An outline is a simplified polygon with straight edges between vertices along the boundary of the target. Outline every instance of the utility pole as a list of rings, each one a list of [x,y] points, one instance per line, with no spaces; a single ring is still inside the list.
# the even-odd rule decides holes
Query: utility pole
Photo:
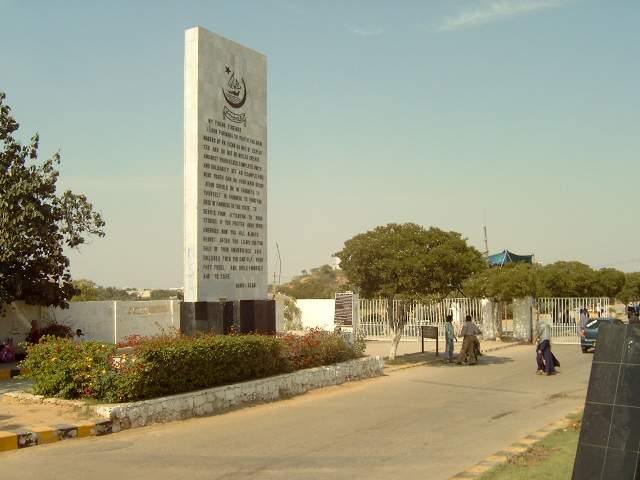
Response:
[[[273,275],[273,299],[275,300],[277,292],[276,279],[276,273],[274,270]]]
[[[488,262],[489,255],[488,240],[487,233],[487,229],[486,225],[483,225],[484,243],[485,249],[484,253],[485,257],[487,260]]]

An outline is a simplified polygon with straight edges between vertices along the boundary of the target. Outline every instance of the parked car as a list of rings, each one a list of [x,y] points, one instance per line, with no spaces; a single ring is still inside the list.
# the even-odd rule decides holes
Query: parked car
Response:
[[[580,328],[580,341],[582,352],[586,353],[591,349],[595,349],[599,326],[604,323],[619,325],[624,324],[621,320],[611,317],[601,317],[592,319],[586,324],[586,328]]]

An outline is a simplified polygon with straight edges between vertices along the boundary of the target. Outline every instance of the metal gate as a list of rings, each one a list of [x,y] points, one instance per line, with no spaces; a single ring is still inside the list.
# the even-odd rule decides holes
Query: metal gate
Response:
[[[439,327],[439,336],[444,337],[444,327],[446,314],[452,314],[454,327],[459,331],[466,315],[471,315],[477,322],[481,321],[482,308],[480,299],[470,298],[450,298],[439,302],[427,303],[412,301],[406,303],[406,321],[402,337],[413,338],[420,338],[420,326],[426,325]],[[360,326],[367,338],[390,338],[390,333],[388,317],[387,299],[360,299]],[[396,300],[392,303],[394,310],[399,307],[400,301]]]
[[[538,298],[536,302],[538,321],[543,321],[551,324],[551,332],[552,342],[560,344],[580,344],[579,327],[580,310],[586,308],[591,318],[610,315],[610,299],[603,297],[564,297],[562,298]]]

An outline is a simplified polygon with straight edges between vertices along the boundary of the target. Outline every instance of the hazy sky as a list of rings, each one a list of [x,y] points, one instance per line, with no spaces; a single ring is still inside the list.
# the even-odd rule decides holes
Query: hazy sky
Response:
[[[313,1],[286,0],[50,2],[0,0],[0,89],[6,92],[25,140],[36,130],[41,134],[41,156],[62,150],[62,185],[87,195],[107,221],[107,236],[71,254],[73,275],[108,285],[162,287],[182,286],[183,54],[185,29],[198,25],[268,55],[269,169],[269,256],[272,269],[277,241],[283,257],[283,281],[303,270],[328,262],[347,238],[383,223],[408,221],[459,231],[482,250],[482,225],[486,218],[491,252],[508,248],[520,254],[533,253],[545,263],[567,258],[627,270],[640,270],[638,198],[640,181],[640,4],[637,0]]]

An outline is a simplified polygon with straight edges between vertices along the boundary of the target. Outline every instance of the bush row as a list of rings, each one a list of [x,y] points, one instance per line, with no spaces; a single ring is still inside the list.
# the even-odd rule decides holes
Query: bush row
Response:
[[[219,336],[209,334],[193,337],[170,335],[135,339],[135,346],[127,352],[119,353],[114,345],[97,342],[74,342],[70,339],[44,336],[37,344],[29,345],[27,358],[22,363],[34,380],[34,393],[52,397],[73,398],[87,397],[108,402],[118,402],[152,398],[252,379],[349,360],[361,355],[364,349],[360,343],[352,346],[339,334],[320,331],[312,331],[303,336],[287,335],[280,337],[253,335],[239,335]]]

